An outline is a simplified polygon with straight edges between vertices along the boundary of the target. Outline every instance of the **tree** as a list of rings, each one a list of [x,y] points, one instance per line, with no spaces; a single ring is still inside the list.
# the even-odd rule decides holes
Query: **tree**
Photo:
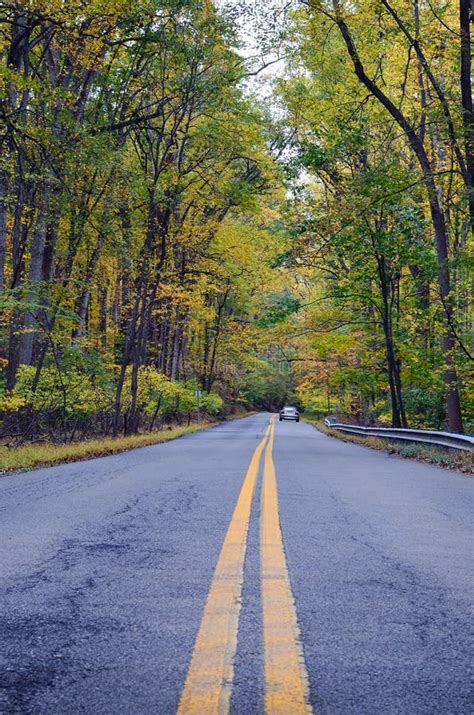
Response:
[[[456,354],[465,347],[460,339],[456,311],[457,277],[451,268],[459,258],[458,245],[450,236],[454,215],[469,209],[469,201],[472,191],[466,157],[462,150],[461,97],[451,100],[452,92],[446,88],[448,81],[456,81],[450,67],[452,40],[449,25],[453,20],[451,14],[441,11],[442,23],[437,21],[437,37],[442,45],[440,51],[429,34],[430,45],[424,41],[424,34],[431,22],[425,16],[435,10],[419,6],[415,1],[410,17],[385,0],[375,8],[371,1],[347,5],[337,0],[331,3],[310,1],[307,20],[303,30],[303,53],[313,67],[319,66],[318,72],[324,72],[318,64],[320,38],[324,35],[325,59],[333,67],[335,57],[339,60],[342,47],[346,50],[355,75],[368,94],[357,92],[346,73],[336,70],[337,75],[356,114],[363,107],[373,113],[375,100],[392,121],[388,126],[386,139],[393,143],[400,143],[400,138],[395,138],[394,125],[402,130],[406,148],[417,160],[433,231],[437,262],[439,298],[443,307],[445,327],[442,342],[448,423],[450,430],[462,430],[461,409],[456,368]],[[462,180],[465,198],[460,202],[454,188],[458,175]],[[342,45],[327,31],[332,25],[339,30]],[[399,61],[407,51],[404,62]]]

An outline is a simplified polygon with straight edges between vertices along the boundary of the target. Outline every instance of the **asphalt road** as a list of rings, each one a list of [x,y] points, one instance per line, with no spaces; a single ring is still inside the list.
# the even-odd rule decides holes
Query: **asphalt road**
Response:
[[[5,713],[169,714],[176,713],[214,572],[251,457],[266,431],[270,415],[260,414],[160,445],[109,457],[0,478],[0,712]],[[273,457],[278,488],[281,531],[313,710],[319,713],[471,714],[474,710],[469,668],[472,658],[473,541],[471,524],[474,483],[471,478],[329,438],[303,423],[276,423]],[[260,484],[264,470],[262,459],[250,517],[230,707],[231,714],[264,713],[265,688],[259,531],[261,518]]]

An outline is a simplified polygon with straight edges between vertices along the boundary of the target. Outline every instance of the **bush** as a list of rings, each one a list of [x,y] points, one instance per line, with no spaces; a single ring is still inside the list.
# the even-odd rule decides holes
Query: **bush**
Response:
[[[12,393],[0,395],[0,410],[15,416],[23,431],[30,424],[29,434],[60,430],[63,436],[80,428],[94,433],[107,432],[112,422],[117,377],[113,367],[104,365],[95,355],[72,349],[63,355],[60,365],[48,365],[43,367],[38,384],[34,390],[36,367],[20,365],[16,386]],[[151,429],[161,421],[171,421],[197,414],[197,396],[198,383],[194,380],[182,382],[171,379],[152,366],[143,366],[138,370],[137,410]],[[200,410],[204,415],[215,416],[223,409],[223,400],[217,393],[202,394],[200,401]],[[128,369],[122,393],[121,414],[126,415],[131,405],[131,368]]]
[[[114,391],[113,372],[94,360],[84,360],[82,355],[71,350],[63,359],[60,367],[52,366],[44,366],[35,390],[34,385],[37,369],[29,365],[21,365],[18,370],[17,381],[13,392],[0,396],[0,410],[5,411],[34,414],[44,427],[58,419],[62,421],[63,427],[88,423],[98,412],[110,410],[113,404]]]

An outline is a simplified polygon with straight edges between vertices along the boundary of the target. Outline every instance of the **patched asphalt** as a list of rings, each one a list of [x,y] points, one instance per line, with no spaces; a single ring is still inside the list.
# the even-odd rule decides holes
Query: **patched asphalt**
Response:
[[[0,477],[0,711],[6,713],[175,713],[213,571],[252,452],[263,435],[270,415],[260,414],[170,442],[100,459]],[[472,478],[328,438],[304,423],[277,422],[274,456],[279,492],[281,525],[310,684],[312,705],[318,713],[439,713],[455,715],[474,712],[469,666],[472,662],[472,619],[473,563],[472,514],[474,483]],[[259,480],[250,525],[231,713],[263,713],[263,666],[258,546],[260,494]]]

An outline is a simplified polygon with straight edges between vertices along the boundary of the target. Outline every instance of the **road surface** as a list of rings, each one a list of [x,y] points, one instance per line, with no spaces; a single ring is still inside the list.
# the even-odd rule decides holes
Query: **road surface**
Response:
[[[0,478],[0,554],[2,571],[0,610],[0,709],[2,713],[66,714],[148,714],[227,712],[245,715],[264,713],[349,713],[466,714],[474,711],[468,668],[472,659],[471,614],[473,575],[471,518],[474,484],[471,478],[329,438],[305,423],[271,423],[269,414],[258,414],[170,442],[104,458]]]

